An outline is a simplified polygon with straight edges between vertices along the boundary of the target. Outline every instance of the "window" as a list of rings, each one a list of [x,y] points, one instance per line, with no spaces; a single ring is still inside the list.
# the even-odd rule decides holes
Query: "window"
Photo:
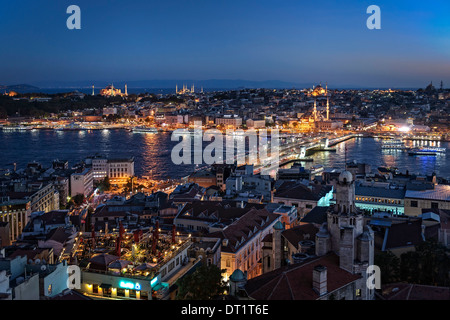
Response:
[[[356,297],[361,297],[361,289],[356,289]]]
[[[119,288],[117,290],[117,296],[120,297],[125,297],[125,289]]]
[[[143,300],[148,300],[148,292],[146,291],[141,291],[140,294],[140,299]]]
[[[416,201],[412,200],[411,203],[411,207],[418,207],[418,201]]]
[[[52,286],[51,283],[48,287],[47,291],[48,295],[51,295],[52,293]]]
[[[133,298],[136,299],[136,290],[129,290],[129,298]]]
[[[98,284],[94,284],[93,287],[93,293],[98,293],[98,288],[99,288]]]
[[[107,297],[111,297],[111,290],[112,292],[111,288],[103,288],[103,296]]]
[[[310,204],[306,204],[306,208],[308,209],[312,209],[313,207],[314,206]]]
[[[439,209],[439,203],[433,202],[431,204],[431,208],[434,209]]]

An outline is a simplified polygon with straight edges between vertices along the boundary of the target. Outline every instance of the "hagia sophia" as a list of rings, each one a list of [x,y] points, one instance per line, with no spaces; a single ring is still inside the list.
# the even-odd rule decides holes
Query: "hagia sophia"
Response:
[[[114,88],[114,87],[113,83],[105,88],[100,90],[100,95],[105,96],[111,97],[118,96],[125,97],[123,96],[128,96],[127,88],[127,84],[125,84],[125,92],[123,93],[122,94],[121,89]],[[92,86],[93,91],[92,95],[94,95],[94,86]]]

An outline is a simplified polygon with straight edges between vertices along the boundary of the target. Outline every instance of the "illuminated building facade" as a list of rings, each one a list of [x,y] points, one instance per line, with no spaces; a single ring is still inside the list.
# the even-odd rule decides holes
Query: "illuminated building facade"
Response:
[[[125,91],[126,92],[122,93],[121,89],[114,88],[114,87],[113,83],[105,88],[100,90],[100,95],[105,96],[111,97],[118,96],[122,96],[120,97],[126,96],[128,95],[127,90],[127,86],[125,83]]]
[[[1,244],[4,245],[16,241],[16,239],[20,234],[25,226],[28,222],[29,217],[31,213],[31,199],[9,199],[9,197],[0,198],[0,222],[8,223],[9,229],[9,239],[2,239]]]

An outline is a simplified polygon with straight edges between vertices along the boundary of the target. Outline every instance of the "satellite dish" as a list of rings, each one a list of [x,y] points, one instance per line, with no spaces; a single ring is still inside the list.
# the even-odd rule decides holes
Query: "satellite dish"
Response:
[[[41,263],[40,259],[36,259],[34,262],[36,263],[34,264],[40,264]]]
[[[47,268],[47,266],[46,265],[42,265],[41,267],[41,271],[45,271]]]

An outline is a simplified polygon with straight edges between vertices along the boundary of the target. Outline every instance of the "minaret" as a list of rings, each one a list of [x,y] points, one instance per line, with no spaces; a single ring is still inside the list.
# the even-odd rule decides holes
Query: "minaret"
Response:
[[[92,96],[96,95],[95,94],[95,88],[93,84],[92,86]]]
[[[277,269],[282,267],[283,254],[282,233],[284,229],[284,228],[283,224],[279,221],[274,225],[273,229],[274,229],[272,241],[273,259],[273,270]]]
[[[204,93],[203,88],[202,86],[201,88],[201,93],[203,94]]]
[[[194,84],[192,84],[191,91],[191,93],[194,93],[195,92],[195,88]]]
[[[178,94],[178,85],[176,83],[176,94]]]
[[[314,108],[313,112],[314,116],[314,121],[317,121],[317,110],[316,103],[316,99],[314,99]]]
[[[327,100],[326,115],[326,119],[328,122],[329,118],[329,98],[327,88],[327,82],[326,84],[326,92]]]
[[[128,96],[127,89],[127,84],[125,84],[125,96]]]

